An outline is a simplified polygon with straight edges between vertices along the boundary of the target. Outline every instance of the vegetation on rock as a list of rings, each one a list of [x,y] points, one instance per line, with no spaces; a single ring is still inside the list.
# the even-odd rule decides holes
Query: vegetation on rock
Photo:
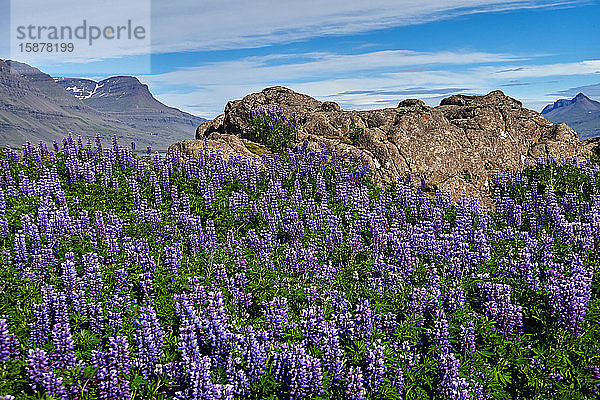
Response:
[[[291,119],[287,120],[282,110],[275,108],[267,109],[261,108],[252,111],[252,118],[251,123],[253,128],[254,138],[255,141],[264,145],[274,152],[282,154],[287,149],[291,147],[296,139],[296,118],[295,113]]]

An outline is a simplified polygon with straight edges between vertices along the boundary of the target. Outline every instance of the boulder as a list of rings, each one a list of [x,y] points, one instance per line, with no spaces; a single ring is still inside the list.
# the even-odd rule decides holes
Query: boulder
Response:
[[[421,106],[425,106],[425,104],[422,100],[416,99],[405,99],[398,104],[398,108],[402,107]]]
[[[575,132],[565,124],[557,124],[547,121],[541,114],[523,107],[522,103],[497,90],[483,96],[454,95],[442,100],[440,106],[428,107],[421,100],[410,99],[400,102],[396,108],[362,111],[344,111],[336,103],[319,101],[311,97],[277,85],[246,96],[242,99],[228,102],[224,114],[199,126],[196,137],[200,140],[216,135],[232,135],[246,141],[253,139],[251,120],[253,110],[259,107],[275,107],[282,110],[287,117],[296,112],[298,124],[298,144],[308,138],[310,148],[320,151],[321,143],[342,155],[349,155],[368,164],[379,182],[386,184],[410,172],[414,179],[424,178],[427,187],[434,187],[451,193],[455,200],[463,194],[476,197],[489,204],[489,186],[497,171],[523,168],[526,158],[546,157],[550,152],[558,158],[590,154],[591,145],[585,145],[579,141]]]

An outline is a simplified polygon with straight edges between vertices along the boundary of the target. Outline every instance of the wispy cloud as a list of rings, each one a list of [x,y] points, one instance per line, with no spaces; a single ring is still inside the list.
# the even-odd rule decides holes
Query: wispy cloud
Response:
[[[586,96],[591,97],[600,98],[600,83],[596,84],[575,87],[549,94],[549,95],[554,96],[571,97],[575,96],[579,93],[584,93]],[[597,80],[600,82],[600,75]]]
[[[561,76],[576,75],[583,75],[596,73],[600,73],[600,60],[585,60],[585,61],[565,63],[561,63],[534,65],[523,66],[505,69],[499,71],[494,67],[481,67],[480,71],[484,73],[493,73],[496,79],[510,79],[536,77]]]
[[[451,65],[482,64],[524,60],[529,58],[508,54],[498,54],[479,52],[420,52],[405,50],[389,50],[349,55],[323,52],[301,54],[274,54],[266,56],[253,56],[231,61],[207,63],[197,67],[180,69],[167,73],[147,76],[148,80],[155,83],[166,82],[172,84],[189,84],[191,78],[197,83],[201,82],[212,83],[226,81],[230,83],[249,83],[271,81],[295,81],[305,79],[311,79],[351,76],[356,76],[362,72],[373,71],[390,74],[401,74],[420,73],[441,65]],[[410,66],[430,66],[419,68],[406,68]],[[272,64],[274,60],[287,62]]]
[[[462,15],[524,9],[570,7],[590,2],[586,0],[505,0],[501,1],[485,0],[433,0],[427,1],[405,0],[378,0],[362,1],[332,0],[325,2],[321,0],[305,0],[301,2],[294,2],[275,0],[265,0],[258,2],[249,2],[245,0],[232,0],[225,4],[219,0],[202,1],[202,8],[190,0],[183,1],[155,3],[153,10],[153,52],[226,49],[256,47],[291,42],[329,35],[347,35],[394,27],[411,25],[451,18]]]
[[[509,87],[524,86],[528,86],[532,84],[529,82],[523,82],[515,80],[509,82],[508,83],[502,84],[499,86],[505,87]]]
[[[274,0],[249,1],[245,0],[232,0],[225,3],[220,0],[178,0],[167,2],[155,0],[137,0],[119,5],[119,15],[135,16],[140,6],[152,5],[151,37],[153,54],[162,53],[250,48],[289,43],[318,37],[350,35],[453,18],[464,15],[539,8],[558,8],[571,7],[594,2],[590,0],[430,0],[426,1],[410,0],[373,0],[367,1],[332,0],[325,2],[318,0],[305,0],[301,2]],[[75,13],[76,9],[90,7],[89,20],[115,20],[115,7],[91,8],[98,6],[70,0],[57,0],[52,7],[44,8],[43,19],[47,24],[72,23],[81,21],[80,15]],[[10,26],[8,0],[0,3],[0,26],[6,27]],[[147,50],[141,47],[137,49],[126,47],[119,54],[110,53],[112,57],[148,54]],[[39,8],[34,0],[29,10],[20,5],[26,15],[38,15]],[[8,48],[10,34],[0,38],[0,49]],[[96,62],[91,58],[83,57],[75,62]]]
[[[322,52],[299,55],[289,54],[273,54],[263,57],[248,57],[237,60],[209,63],[193,68],[186,68],[162,74],[144,76],[140,78],[160,94],[159,98],[169,104],[175,104],[201,116],[213,117],[221,113],[226,102],[273,85],[283,85],[302,93],[306,93],[318,99],[336,101],[345,109],[365,109],[396,105],[398,101],[409,96],[424,99],[428,104],[450,94],[461,93],[481,94],[500,87],[511,89],[545,83],[538,79],[551,76],[591,74],[600,68],[600,60],[590,60],[574,63],[561,63],[530,65],[519,65],[537,60],[510,54],[499,54],[475,52],[420,52],[401,50],[391,50],[349,55]],[[542,95],[530,100],[534,104],[545,102],[550,97]]]
[[[323,99],[329,98],[351,108],[363,108],[384,102],[392,104],[400,97],[413,96],[436,96],[464,91],[479,83],[471,76],[448,71],[448,66],[468,66],[523,61],[529,59],[518,55],[477,52],[419,52],[404,50],[388,50],[349,55],[324,52],[304,54],[273,54],[262,57],[253,56],[235,60],[209,63],[193,68],[186,68],[162,74],[148,75],[139,77],[162,95],[158,96],[171,104],[188,105],[188,110],[203,116],[219,114],[228,100],[274,85],[284,85],[296,90]],[[180,89],[188,87],[187,94]]]
[[[468,88],[438,88],[430,89],[422,87],[418,87],[416,88],[412,88],[400,90],[367,90],[347,91],[335,94],[331,96],[356,94],[381,96],[382,95],[403,96],[419,94],[441,94],[454,93],[461,92],[469,90]]]

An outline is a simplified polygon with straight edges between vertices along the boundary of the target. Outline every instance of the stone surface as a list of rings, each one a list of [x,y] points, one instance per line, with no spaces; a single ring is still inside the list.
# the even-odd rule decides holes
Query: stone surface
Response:
[[[209,152],[211,151],[220,152],[227,159],[231,154],[247,157],[252,157],[256,155],[249,150],[238,136],[225,134],[220,134],[216,133],[202,140],[187,140],[178,142],[170,146],[168,152],[179,151],[182,156],[187,157],[198,157],[200,151],[204,148]]]
[[[559,158],[589,154],[590,146],[579,141],[576,133],[565,124],[553,124],[538,113],[522,107],[522,103],[496,90],[484,96],[457,95],[444,99],[438,107],[426,107],[422,101],[411,99],[400,102],[397,108],[363,111],[343,111],[336,103],[322,102],[278,85],[246,96],[242,100],[228,101],[223,115],[199,126],[196,132],[197,139],[219,135],[234,135],[245,140],[252,139],[251,111],[258,107],[280,107],[288,117],[296,112],[298,123],[298,142],[308,139],[310,148],[318,150],[321,143],[343,155],[350,155],[367,163],[378,180],[384,184],[410,172],[415,180],[423,177],[428,187],[449,191],[456,200],[462,193],[478,197],[489,204],[488,188],[497,171],[522,168],[527,157],[542,157],[552,153]]]

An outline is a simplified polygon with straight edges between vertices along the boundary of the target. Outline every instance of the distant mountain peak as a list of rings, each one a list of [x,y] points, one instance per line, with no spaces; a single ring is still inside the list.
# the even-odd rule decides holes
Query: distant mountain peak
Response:
[[[600,102],[591,99],[581,92],[571,99],[560,99],[548,105],[542,110],[541,114],[550,121],[555,123],[564,122],[574,129],[579,135],[580,139],[584,139],[600,135]]]
[[[104,111],[123,111],[129,109],[163,109],[167,107],[155,99],[150,92],[148,86],[140,82],[138,78],[131,76],[113,76],[100,81],[76,78],[61,78],[55,81],[62,86],[68,91],[94,108],[98,108]]]
[[[586,110],[591,111],[598,109],[600,110],[600,102],[592,100],[582,93],[578,93],[573,99],[560,99],[556,101],[552,104],[547,105],[541,112],[543,115],[548,114],[553,111],[563,108],[568,107],[575,105],[584,107]]]
[[[115,76],[104,79],[102,82],[111,82],[109,83],[126,82],[139,84],[141,85],[142,84],[137,77],[129,76]]]

